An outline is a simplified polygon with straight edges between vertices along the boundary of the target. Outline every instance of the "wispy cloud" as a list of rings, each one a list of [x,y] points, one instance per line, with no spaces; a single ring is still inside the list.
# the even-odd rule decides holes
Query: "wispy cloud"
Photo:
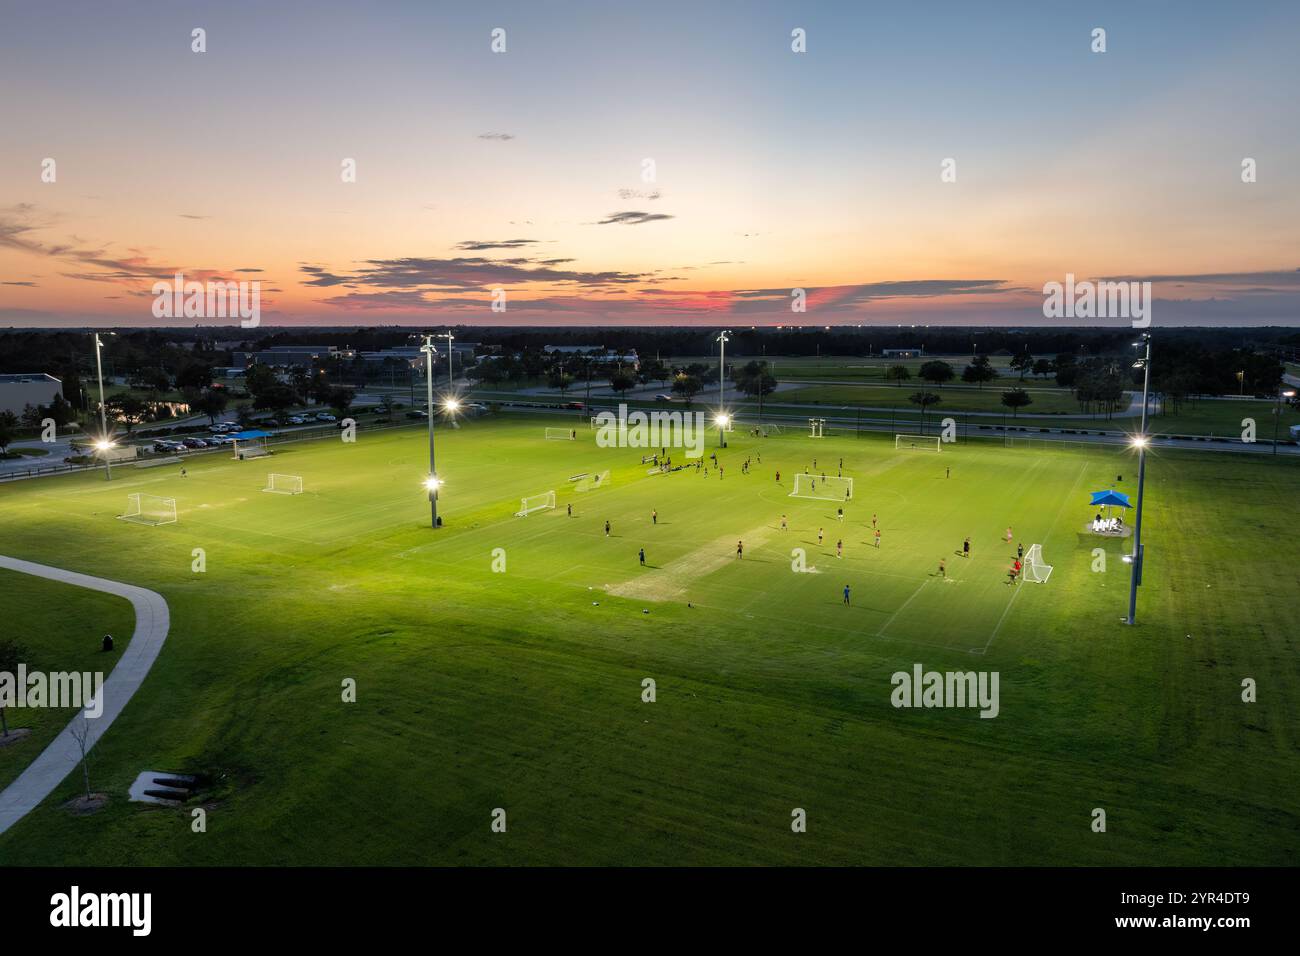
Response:
[[[480,133],[476,138],[485,140],[508,141],[517,138],[514,134],[499,132]]]
[[[610,214],[607,218],[600,220],[598,224],[617,224],[634,225],[675,218],[671,214],[651,213],[640,211],[622,211]]]

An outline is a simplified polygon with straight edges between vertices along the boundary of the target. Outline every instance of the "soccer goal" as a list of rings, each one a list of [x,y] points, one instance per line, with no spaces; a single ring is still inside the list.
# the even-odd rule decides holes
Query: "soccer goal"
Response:
[[[774,435],[780,435],[782,431],[779,425],[767,423],[760,423],[754,427],[754,434],[763,437],[770,437]]]
[[[514,516],[526,516],[537,511],[556,508],[556,492],[552,490],[542,494],[521,498],[521,509],[516,512]]]
[[[555,428],[547,427],[545,430],[545,436],[547,440],[576,440],[576,430],[568,428]]]
[[[924,436],[901,434],[896,434],[896,441],[895,446],[896,450],[915,450],[941,452],[941,436]]]
[[[794,477],[794,486],[789,496],[834,501],[845,501],[852,499],[853,489],[853,479],[833,476],[827,477],[805,473],[797,473]]]
[[[1046,583],[1054,567],[1046,564],[1043,559],[1041,544],[1033,544],[1027,552],[1022,563],[1023,579],[1034,583]]]
[[[175,499],[140,493],[133,493],[128,496],[128,507],[126,513],[118,516],[119,519],[152,526],[178,522]]]
[[[610,482],[610,471],[606,470],[596,475],[585,475],[575,484],[575,491],[580,492],[586,492],[607,486]]]
[[[283,474],[271,473],[267,475],[267,484],[263,491],[272,493],[293,495],[302,493],[303,487],[301,476],[296,476]]]

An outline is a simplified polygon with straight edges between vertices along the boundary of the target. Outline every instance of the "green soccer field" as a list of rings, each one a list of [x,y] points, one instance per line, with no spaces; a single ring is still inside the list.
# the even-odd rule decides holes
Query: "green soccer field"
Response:
[[[1300,673],[1293,638],[1300,546],[1290,531],[1300,479],[1293,459],[1158,450],[1147,460],[1146,571],[1137,626],[1124,626],[1129,581],[1123,542],[1087,533],[1089,491],[1112,487],[1136,493],[1136,461],[1128,450],[959,444],[941,452],[895,451],[892,436],[756,438],[733,432],[716,468],[651,475],[639,448],[598,448],[585,419],[522,416],[479,420],[437,434],[443,529],[428,528],[426,432],[412,427],[285,447],[269,460],[190,459],[186,468],[131,469],[0,485],[0,553],[156,589],[171,606],[171,634],[143,686],[92,753],[92,785],[112,797],[105,810],[81,817],[62,809],[80,783],[71,775],[37,810],[0,837],[0,861],[16,864],[911,864],[1252,865],[1293,863],[1300,840]],[[126,604],[7,572],[7,628],[46,660],[69,658],[131,612]],[[903,709],[891,706],[891,674],[928,670],[997,672],[1001,695],[996,719],[969,708]],[[207,833],[191,832],[189,811],[128,803],[126,787],[144,769],[197,773],[209,780]],[[789,497],[795,471],[836,472],[855,484],[841,524],[835,502]],[[153,528],[115,519],[132,491],[176,498],[178,522]],[[1016,544],[1040,544],[1053,570],[1047,584],[1007,583]],[[302,476],[302,495],[263,494],[268,471]],[[558,507],[515,518],[522,497],[553,490]],[[0,782],[37,749],[0,749]],[[581,493],[572,478],[609,469],[609,485]],[[547,441],[544,427],[577,423],[578,441]],[[790,832],[793,809],[807,810],[807,833]],[[1243,679],[1258,682],[1258,703],[1242,702]],[[507,811],[507,832],[489,829],[495,807]],[[1107,832],[1092,832],[1094,807],[1106,810]],[[347,679],[356,680],[357,702],[341,701]],[[193,571],[194,549],[203,549],[207,570]]]

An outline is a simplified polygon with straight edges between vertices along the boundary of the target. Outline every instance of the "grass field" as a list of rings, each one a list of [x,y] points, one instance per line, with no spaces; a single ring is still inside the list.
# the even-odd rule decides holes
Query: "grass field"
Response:
[[[1128,578],[1119,543],[1084,534],[1088,491],[1113,486],[1135,492],[1136,464],[1127,451],[959,445],[940,454],[894,451],[892,437],[754,439],[735,432],[717,471],[648,476],[639,449],[598,449],[588,429],[575,442],[543,440],[544,418],[482,419],[437,437],[445,528],[432,532],[422,490],[428,439],[418,427],[293,446],[268,461],[192,460],[187,478],[170,468],[60,477],[0,486],[1,552],[157,589],[171,605],[171,634],[147,681],[93,753],[92,781],[113,803],[90,817],[59,809],[78,786],[74,777],[0,840],[0,861],[18,864],[1285,864],[1300,847],[1300,673],[1293,634],[1300,547],[1290,530],[1300,478],[1294,461],[1162,450],[1148,460],[1147,564],[1137,627],[1123,626]],[[36,653],[96,640],[107,600],[6,574],[11,623]],[[925,669],[999,672],[1000,713],[892,708],[890,676],[920,663]],[[128,804],[125,789],[144,768],[199,773],[212,779],[208,833],[192,834],[188,812]],[[856,487],[842,526],[831,503],[788,497],[792,474],[814,459],[830,475],[843,462]],[[1008,525],[1016,542],[1040,543],[1055,569],[1048,584],[1006,584]],[[177,498],[179,523],[152,528],[115,520],[133,490]],[[520,496],[557,489],[558,509],[515,519]],[[262,494],[269,470],[303,476],[303,495]],[[583,494],[568,479],[608,467],[613,485]],[[816,573],[793,573],[791,549],[803,548]],[[1259,704],[1240,702],[1244,677],[1259,681]],[[808,810],[808,833],[790,833],[794,807]],[[1107,809],[1108,833],[1090,831],[1092,808]],[[495,807],[508,811],[506,834],[488,828]],[[357,703],[340,702],[346,678],[357,680]],[[207,572],[191,571],[193,548],[206,550]],[[656,681],[656,702],[641,702],[643,678]],[[969,561],[954,554],[967,534],[975,546]],[[883,531],[879,550],[870,544],[873,512]]]

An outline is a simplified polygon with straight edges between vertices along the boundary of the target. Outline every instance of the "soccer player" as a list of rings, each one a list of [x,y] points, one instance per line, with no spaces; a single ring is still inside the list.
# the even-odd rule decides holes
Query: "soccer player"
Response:
[[[657,509],[652,509],[652,524],[657,526]]]
[[[873,513],[872,520],[872,527],[877,529],[878,525],[878,520],[877,515]]]
[[[823,542],[823,529],[819,526],[818,533],[818,539],[819,547]]]
[[[781,531],[788,531],[787,517],[784,513],[781,517]]]
[[[874,532],[874,545],[877,549],[880,547],[881,533],[878,527]]]
[[[844,521],[844,511],[842,506],[837,509],[837,519],[840,523]]]
[[[1017,561],[1019,562],[1023,559],[1024,553],[1023,543],[1018,543],[1017,550]]]
[[[945,472],[945,479],[950,478],[950,467],[946,467]]]
[[[1005,538],[1006,542],[1008,543],[1012,540],[1013,536],[1012,528],[1009,526],[1006,531]]]
[[[780,483],[780,471],[778,470],[775,474],[775,479],[777,483]]]
[[[843,544],[842,539],[837,540],[837,558],[843,558]]]
[[[604,532],[606,537],[609,537],[611,532],[611,522],[607,519],[604,525]]]
[[[646,566],[646,561],[644,548],[639,548],[639,561],[641,566]]]
[[[743,540],[738,540],[736,551],[736,557],[739,559],[743,558]]]
[[[572,503],[568,503],[566,507],[567,509],[567,517],[572,517],[573,513],[572,512]]]
[[[963,540],[962,555],[965,559],[970,557],[971,541],[970,537],[968,536]]]
[[[850,605],[850,586],[846,583],[843,590],[843,603],[846,605]]]
[[[180,474],[182,478],[186,478],[187,476],[187,472],[186,468],[182,467]]]
[[[939,562],[938,568],[938,572],[940,576],[946,579],[946,559],[941,558]]]

